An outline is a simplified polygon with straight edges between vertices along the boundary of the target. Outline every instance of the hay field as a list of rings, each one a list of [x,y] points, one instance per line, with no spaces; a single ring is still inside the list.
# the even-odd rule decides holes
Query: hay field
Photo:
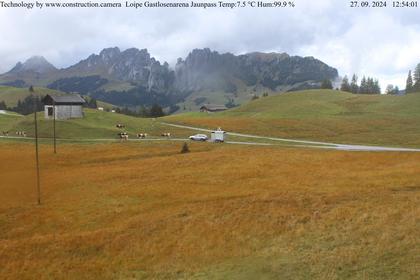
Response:
[[[181,143],[140,143],[77,145],[60,145],[58,155],[52,154],[50,146],[41,145],[42,206],[36,206],[33,158],[33,145],[0,142],[0,279],[415,279],[420,273],[420,153],[363,153],[269,147],[256,147],[202,144],[190,144],[191,154],[180,154]]]

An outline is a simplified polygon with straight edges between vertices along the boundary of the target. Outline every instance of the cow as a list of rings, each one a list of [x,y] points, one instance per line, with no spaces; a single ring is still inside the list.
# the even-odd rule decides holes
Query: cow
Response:
[[[2,131],[3,136],[9,136],[9,131]]]
[[[147,133],[138,133],[137,136],[137,138],[142,139],[146,138],[148,135]]]
[[[128,133],[126,132],[122,132],[118,133],[118,135],[121,141],[126,140],[128,140]]]
[[[116,126],[117,128],[121,128],[119,129],[125,128],[125,125],[123,124],[117,123]]]
[[[169,132],[165,133],[162,133],[161,136],[164,137],[169,137],[167,138],[171,137],[171,133],[167,133]]]
[[[16,135],[19,136],[27,137],[26,136],[26,132],[24,131],[16,131]]]

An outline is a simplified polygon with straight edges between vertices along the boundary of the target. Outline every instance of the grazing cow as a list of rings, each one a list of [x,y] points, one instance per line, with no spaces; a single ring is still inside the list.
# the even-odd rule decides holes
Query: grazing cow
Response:
[[[118,133],[119,138],[122,140],[128,140],[128,134],[125,132],[120,132],[122,133]]]
[[[9,136],[9,131],[2,131],[3,136]]]
[[[164,137],[169,137],[167,138],[171,137],[171,133],[162,133],[161,136]]]
[[[118,135],[121,141],[122,140],[128,140],[128,133],[126,132],[122,132],[118,133]]]
[[[124,124],[117,123],[119,124],[116,124],[116,127],[121,129],[126,127],[125,126]]]
[[[25,131],[16,131],[16,135],[19,136],[27,137],[25,136],[27,136]]]
[[[149,135],[146,133],[138,133],[137,136],[137,138],[143,139],[147,137]]]

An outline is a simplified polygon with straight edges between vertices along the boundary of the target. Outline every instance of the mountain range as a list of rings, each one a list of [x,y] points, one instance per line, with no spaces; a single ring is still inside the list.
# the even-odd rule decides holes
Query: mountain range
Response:
[[[78,92],[119,105],[128,106],[148,105],[158,103],[164,106],[183,107],[184,110],[192,109],[205,103],[223,103],[230,102],[239,104],[262,92],[273,93],[320,87],[321,81],[326,79],[333,80],[339,76],[337,70],[317,59],[310,57],[291,56],[285,53],[265,53],[257,52],[240,55],[228,53],[221,54],[208,48],[192,50],[185,59],[179,58],[175,66],[171,68],[167,62],[161,63],[150,55],[147,49],[140,49],[132,48],[122,51],[118,47],[104,49],[98,54],[92,54],[87,58],[67,68],[58,69],[41,56],[34,56],[23,63],[19,62],[8,72],[0,75],[0,84],[21,87],[26,87],[30,85],[42,86],[67,92]]]

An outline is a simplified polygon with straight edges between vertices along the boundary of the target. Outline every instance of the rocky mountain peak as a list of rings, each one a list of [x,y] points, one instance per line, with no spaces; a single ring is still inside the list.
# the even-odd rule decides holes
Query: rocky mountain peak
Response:
[[[108,48],[104,49],[100,52],[99,57],[106,63],[111,61],[120,54],[120,49],[117,47],[113,47],[115,48]]]
[[[290,58],[290,56],[286,53],[280,53],[272,52],[268,53],[256,52],[252,52],[245,55],[252,59],[259,60],[267,62],[274,61],[278,61]]]
[[[56,71],[58,69],[50,63],[42,56],[33,56],[27,60],[23,63],[19,62],[16,65],[9,73],[18,73],[27,71],[31,71],[37,73],[44,74],[50,72]]]
[[[137,85],[140,85],[149,90],[160,92],[168,90],[170,81],[172,81],[168,63],[161,65],[161,63],[152,57],[149,53],[147,49],[130,48],[123,51],[116,47],[103,49],[99,54],[92,54],[86,59],[73,66],[62,70],[63,76],[69,76],[76,72],[78,76],[87,76],[98,75],[108,79],[120,81],[131,82]]]

